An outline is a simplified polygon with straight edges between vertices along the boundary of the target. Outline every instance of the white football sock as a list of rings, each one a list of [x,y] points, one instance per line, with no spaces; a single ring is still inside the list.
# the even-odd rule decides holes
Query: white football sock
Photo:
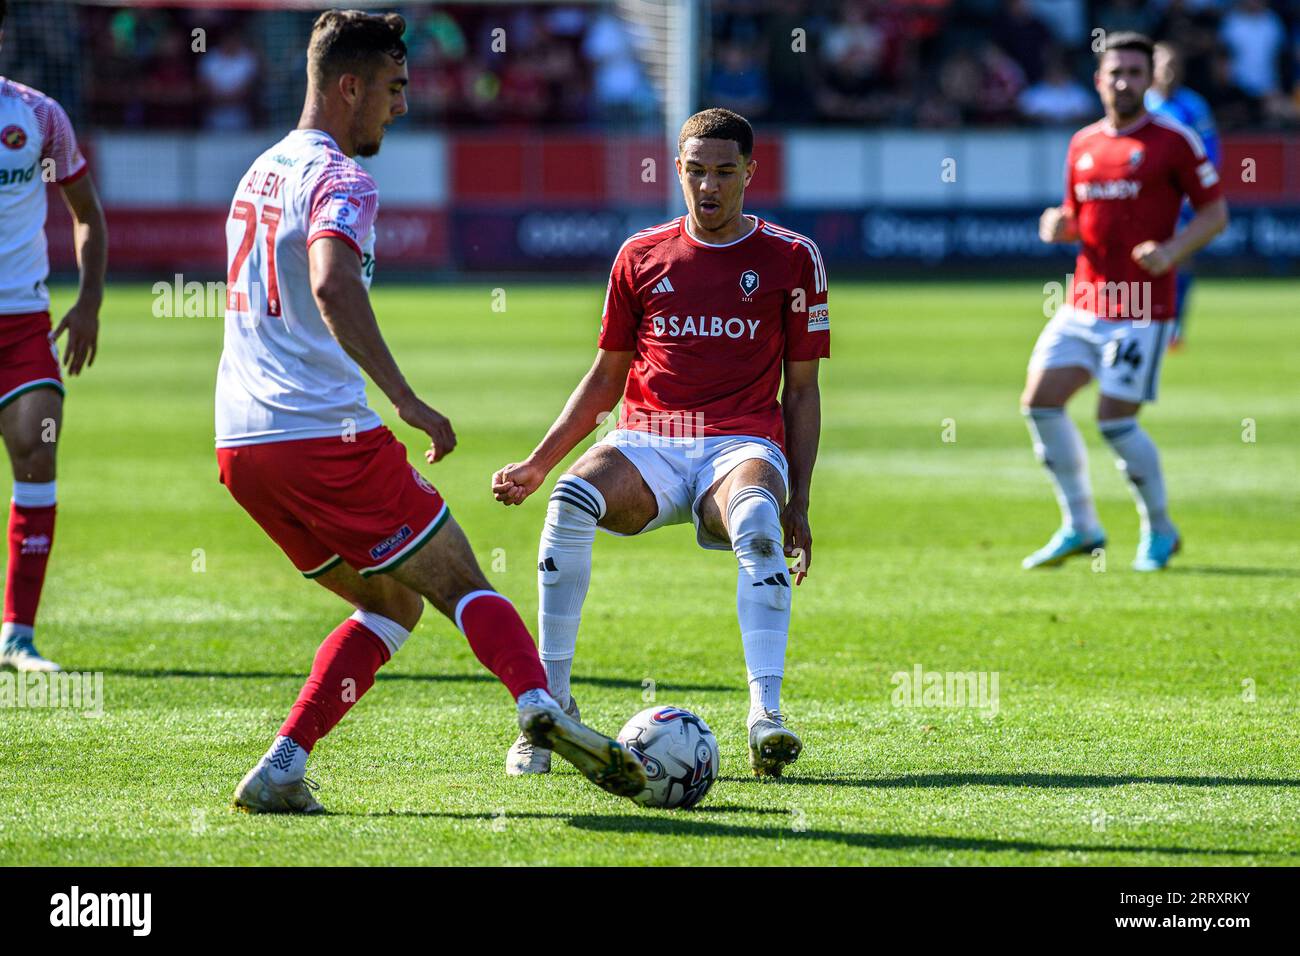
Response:
[[[727,522],[738,563],[737,611],[751,694],[750,722],[765,708],[777,710],[790,622],[791,588],[783,551],[779,504],[771,492],[758,486],[748,486],[734,491],[729,502]]]
[[[277,736],[271,747],[261,759],[260,763],[268,768],[271,781],[276,784],[285,784],[300,780],[305,776],[306,765],[309,752],[288,736]]]
[[[538,553],[539,628],[539,655],[545,669],[551,695],[566,709],[571,699],[570,676],[583,604],[589,587],[592,549],[597,523],[607,510],[601,491],[581,477],[565,474],[558,479],[550,498]]]
[[[755,720],[762,716],[765,711],[780,711],[780,693],[783,679],[781,675],[769,675],[751,678],[749,682],[750,696],[750,707],[748,719],[748,723],[752,725]]]
[[[1130,485],[1144,531],[1154,531],[1161,534],[1175,533],[1167,512],[1166,492],[1158,452],[1154,443],[1138,423],[1135,416],[1099,421],[1101,433],[1117,457],[1117,467],[1125,473]]]
[[[1099,530],[1099,521],[1093,499],[1088,471],[1087,452],[1080,433],[1064,408],[1044,407],[1022,408],[1034,445],[1034,454],[1051,475],[1064,526],[1085,533]]]

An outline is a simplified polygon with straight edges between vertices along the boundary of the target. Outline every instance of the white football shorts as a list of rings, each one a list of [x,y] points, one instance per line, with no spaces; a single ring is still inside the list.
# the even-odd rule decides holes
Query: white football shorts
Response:
[[[1083,367],[1098,380],[1101,393],[1119,400],[1136,403],[1152,402],[1156,399],[1162,359],[1174,326],[1172,321],[1112,320],[1101,319],[1089,312],[1065,305],[1058,310],[1040,333],[1029,361],[1030,371],[1066,367]]]
[[[786,459],[779,447],[767,440],[748,436],[666,437],[642,431],[615,428],[596,444],[613,446],[631,461],[654,494],[658,505],[658,513],[639,534],[661,527],[690,521],[695,525],[697,541],[702,548],[713,550],[731,550],[731,543],[708,532],[700,523],[699,506],[701,499],[717,481],[747,459],[765,460],[777,469],[788,489],[788,467]]]

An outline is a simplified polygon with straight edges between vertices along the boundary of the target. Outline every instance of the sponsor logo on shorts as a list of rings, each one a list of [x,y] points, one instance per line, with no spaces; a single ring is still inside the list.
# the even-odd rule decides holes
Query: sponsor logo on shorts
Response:
[[[412,465],[411,470],[413,478],[417,486],[423,491],[428,494],[433,495],[437,494],[436,488]]]
[[[24,129],[20,126],[11,124],[5,127],[0,133],[0,141],[7,147],[14,150],[20,149],[27,143],[27,135]]]
[[[826,303],[810,306],[808,314],[808,324],[807,328],[809,332],[829,330],[829,320],[828,305]]]
[[[413,537],[414,533],[409,525],[404,524],[395,534],[369,549],[369,554],[372,560],[381,561],[398,550]]]

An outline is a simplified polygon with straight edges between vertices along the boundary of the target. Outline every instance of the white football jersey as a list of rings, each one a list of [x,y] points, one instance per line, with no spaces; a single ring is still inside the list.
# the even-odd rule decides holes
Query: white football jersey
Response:
[[[374,223],[378,205],[377,187],[368,172],[340,151],[330,136],[318,130],[295,130],[260,156],[243,177],[232,202],[226,228],[228,259],[224,344],[216,387],[216,435],[218,447],[341,435],[380,426],[380,418],[367,406],[362,372],[334,338],[324,322],[313,297],[308,266],[308,246],[319,237],[334,237],[349,243],[361,259],[363,278],[368,289],[373,272]]]
[[[89,169],[78,148],[71,123],[60,105],[45,94],[0,76],[0,316],[48,311],[50,298],[45,284],[49,269],[45,227],[47,211],[46,185],[49,180],[65,185],[80,177]]]

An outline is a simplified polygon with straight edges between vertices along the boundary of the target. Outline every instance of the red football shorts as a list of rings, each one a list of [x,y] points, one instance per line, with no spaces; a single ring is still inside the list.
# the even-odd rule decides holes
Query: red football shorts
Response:
[[[217,449],[220,479],[239,503],[287,555],[304,577],[315,578],[344,561],[366,576],[392,569],[429,541],[450,515],[440,493],[407,462],[406,448],[383,426],[355,435],[353,441],[332,437],[283,441]]]
[[[0,315],[0,409],[19,396],[37,388],[52,388],[63,394],[63,387],[57,350],[50,338],[51,324],[48,312],[14,315]]]

